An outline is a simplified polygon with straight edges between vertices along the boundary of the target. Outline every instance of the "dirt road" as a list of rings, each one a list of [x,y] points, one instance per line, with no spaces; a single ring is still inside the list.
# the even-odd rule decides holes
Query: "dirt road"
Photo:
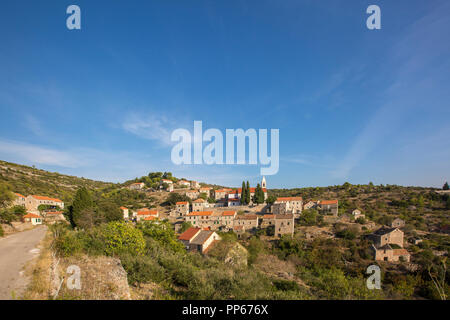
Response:
[[[17,233],[8,236],[4,238],[0,238],[0,300],[4,300],[13,299],[13,294],[17,299],[26,287],[28,280],[23,274],[23,268],[25,264],[39,254],[39,250],[37,246],[46,234],[47,226],[40,226],[31,230]]]

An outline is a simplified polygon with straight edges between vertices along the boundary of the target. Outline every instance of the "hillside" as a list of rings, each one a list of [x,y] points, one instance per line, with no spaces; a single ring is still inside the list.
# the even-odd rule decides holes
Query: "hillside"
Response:
[[[85,187],[91,190],[115,186],[112,183],[97,181],[43,170],[32,167],[6,162],[0,160],[0,183],[7,183],[13,191],[26,195],[35,194],[60,198],[64,201],[70,200],[73,196],[78,188]]]

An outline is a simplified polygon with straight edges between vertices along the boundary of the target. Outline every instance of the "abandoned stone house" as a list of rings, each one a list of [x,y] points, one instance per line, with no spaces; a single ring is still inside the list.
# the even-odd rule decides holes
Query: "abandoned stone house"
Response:
[[[365,215],[361,213],[361,211],[357,209],[356,209],[352,211],[352,215],[354,219],[355,220],[359,218],[365,218]]]
[[[275,214],[266,214],[262,216],[261,226],[259,227],[264,228],[266,228],[270,226],[274,226],[275,224]]]
[[[318,204],[319,211],[323,214],[329,214],[337,216],[338,214],[338,200],[320,200]]]
[[[303,209],[304,210],[311,209],[316,207],[318,203],[316,202],[318,201],[309,201],[305,203],[304,202]]]
[[[244,215],[237,215],[235,219],[234,220],[234,226],[242,226],[247,230],[251,230],[255,228],[258,228],[259,220],[258,216],[254,214],[246,214]]]
[[[397,218],[392,221],[390,226],[393,228],[401,228],[405,226],[405,221],[399,218]]]
[[[205,193],[209,199],[210,196],[211,198],[211,192],[212,188],[210,187],[203,187],[199,188],[199,193],[202,194],[200,193]]]
[[[138,183],[133,183],[127,187],[129,188],[127,189],[134,190],[142,190],[145,186],[146,185],[142,182]]]
[[[379,261],[383,261],[394,262],[401,261],[410,262],[410,256],[409,252],[405,249],[401,248],[399,249],[395,248],[394,250],[391,245],[387,244],[383,246],[378,248],[374,245],[371,245],[371,249],[375,260]]]
[[[46,223],[51,224],[53,224],[57,222],[65,222],[67,221],[63,213],[63,211],[45,211],[43,215]]]
[[[294,233],[294,214],[287,214],[285,215],[275,215],[275,236],[279,237],[285,234],[288,234],[293,235]]]
[[[387,244],[395,244],[399,246],[399,247],[403,247],[404,233],[400,229],[396,228],[388,228],[382,227],[373,233],[369,235],[368,234],[368,239],[372,241],[377,248],[383,246]]]
[[[400,229],[396,228],[388,228],[382,227],[367,237],[372,241],[371,249],[375,260],[395,262],[396,261],[403,260],[409,262],[410,260],[410,255],[407,250],[403,249],[404,233]]]

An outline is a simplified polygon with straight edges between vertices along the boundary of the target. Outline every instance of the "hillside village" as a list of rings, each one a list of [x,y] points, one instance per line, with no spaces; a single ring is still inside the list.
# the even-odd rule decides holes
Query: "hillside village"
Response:
[[[435,266],[448,255],[449,239],[449,209],[448,190],[412,190],[413,199],[409,205],[395,198],[391,201],[399,212],[392,212],[379,197],[370,196],[375,192],[381,196],[387,188],[399,189],[395,186],[354,186],[347,184],[326,192],[313,188],[294,190],[270,190],[265,177],[254,188],[244,181],[241,188],[234,188],[210,185],[173,177],[170,173],[150,173],[149,176],[120,184],[84,192],[92,192],[100,208],[86,211],[76,220],[73,215],[76,198],[80,196],[80,188],[69,205],[51,194],[41,195],[19,193],[22,189],[16,190],[8,206],[20,214],[20,223],[32,226],[46,224],[56,229],[63,225],[84,232],[91,238],[89,230],[100,227],[109,221],[125,224],[160,242],[159,236],[168,226],[171,230],[164,238],[167,245],[177,252],[182,249],[188,254],[199,254],[206,259],[222,259],[223,263],[242,265],[244,259],[246,268],[255,268],[275,285],[281,281],[277,290],[285,285],[288,291],[294,290],[299,297],[306,297],[316,290],[322,292],[329,289],[310,289],[314,282],[304,283],[304,279],[313,276],[305,268],[313,257],[301,258],[304,254],[318,250],[324,256],[315,262],[327,270],[340,266],[352,278],[372,261],[396,276],[390,280],[393,286],[390,290],[398,295],[396,277],[400,277],[402,285],[410,287],[407,297],[420,296],[421,285],[417,279],[419,270],[427,263]],[[128,255],[121,258],[131,283],[144,281],[134,279],[134,272],[126,260],[131,259]],[[66,255],[72,255],[76,248],[69,249],[65,243]],[[60,231],[64,234],[77,236],[77,231]],[[433,291],[431,278],[426,290]],[[438,293],[425,293],[431,297],[440,297]],[[240,251],[241,258],[229,258],[235,254]],[[97,223],[92,215],[103,216]],[[114,206],[104,199],[113,199]],[[366,292],[368,298],[378,297]],[[104,214],[114,210],[114,215]],[[335,260],[335,267],[328,265]],[[2,225],[9,230],[3,220]],[[180,294],[177,289],[172,294]],[[421,212],[422,219],[416,215]]]

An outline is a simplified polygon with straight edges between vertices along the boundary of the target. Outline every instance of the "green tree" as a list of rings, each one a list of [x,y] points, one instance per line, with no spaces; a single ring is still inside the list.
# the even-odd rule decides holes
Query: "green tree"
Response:
[[[149,237],[153,239],[163,245],[175,251],[180,252],[184,252],[184,248],[183,244],[176,239],[174,231],[171,226],[169,222],[165,221],[166,222],[157,221],[159,222],[150,221],[146,221],[146,222],[138,224],[138,229],[142,231],[142,232],[145,237]]]
[[[0,185],[0,209],[9,207],[14,200],[15,198],[15,196],[12,191],[11,193],[10,187],[6,184],[2,183]]]
[[[89,192],[85,187],[80,187],[82,188],[78,189],[71,206],[69,208],[69,215],[70,221],[75,228],[81,221],[81,213],[83,210],[92,208],[94,205],[92,198]]]
[[[258,204],[264,203],[264,193],[259,183],[258,183],[256,188],[255,189],[254,202]]]
[[[241,200],[242,204],[248,204],[247,202],[247,198],[246,196],[247,192],[245,183],[243,180],[242,184],[241,193]]]
[[[443,185],[443,190],[449,190],[450,188],[448,182],[445,182],[444,187]]]
[[[245,195],[246,199],[245,197],[246,204],[249,204],[251,199],[250,198],[250,186],[249,181],[247,181],[246,186],[246,193]]]
[[[135,255],[143,255],[145,252],[145,240],[141,231],[129,223],[115,221],[101,226],[101,233],[105,246],[105,253],[108,255],[116,255],[125,253],[129,253]]]

